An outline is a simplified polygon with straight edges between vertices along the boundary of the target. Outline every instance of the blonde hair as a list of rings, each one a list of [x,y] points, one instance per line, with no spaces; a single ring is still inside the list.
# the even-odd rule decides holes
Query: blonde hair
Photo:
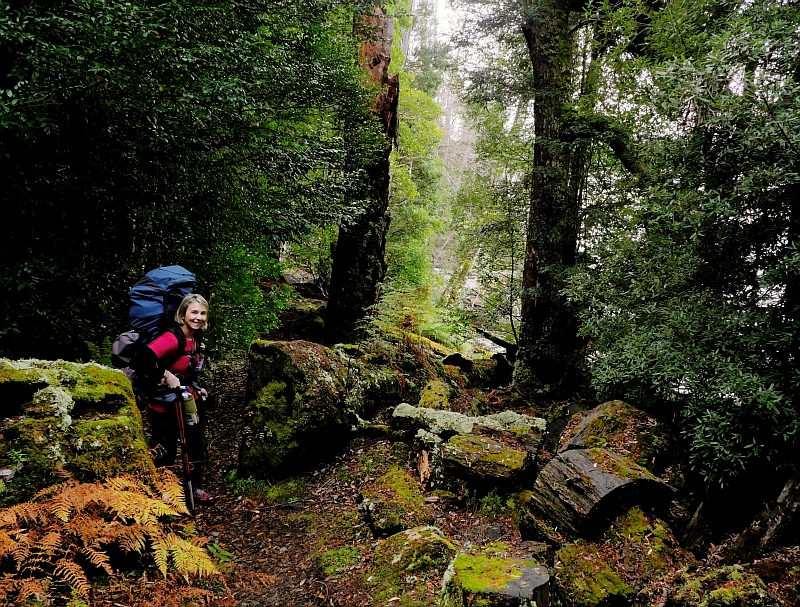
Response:
[[[183,298],[174,317],[176,322],[181,326],[185,324],[185,316],[189,306],[193,303],[196,303],[204,307],[208,313],[209,307],[207,300],[199,294],[191,293]],[[208,325],[208,316],[206,320],[201,329],[206,329]]]

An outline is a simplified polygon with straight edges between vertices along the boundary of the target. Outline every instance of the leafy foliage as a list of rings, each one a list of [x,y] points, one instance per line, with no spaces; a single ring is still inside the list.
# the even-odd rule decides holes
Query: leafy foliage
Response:
[[[796,34],[798,7],[782,3],[709,1],[690,4],[672,3],[653,16],[640,60],[632,66],[630,99],[657,101],[637,111],[651,113],[647,123],[665,125],[662,138],[648,142],[651,174],[640,193],[618,192],[629,212],[615,231],[596,235],[587,270],[573,277],[570,294],[582,305],[583,333],[592,339],[593,382],[602,397],[615,395],[643,405],[668,402],[680,409],[693,467],[706,478],[725,483],[742,470],[768,459],[779,461],[794,441],[800,422],[797,409],[798,379],[797,371],[799,306],[797,296],[798,268],[796,196],[800,190],[798,76],[800,49]]]
[[[360,205],[352,193],[361,176],[360,159],[375,141],[367,104],[368,90],[361,85],[351,35],[353,14],[359,5],[334,1],[285,3],[269,0],[244,3],[91,0],[48,2],[4,1],[0,13],[0,129],[0,170],[5,177],[1,197],[8,237],[0,245],[0,340],[17,355],[82,356],[85,340],[96,344],[118,328],[128,287],[148,269],[177,262],[197,272],[202,293],[215,294],[221,310],[236,312],[209,338],[217,349],[241,344],[266,324],[281,298],[260,299],[253,285],[276,270],[263,268],[280,241],[306,234],[311,227],[355,217]]]
[[[117,477],[101,483],[83,484],[71,481],[44,490],[31,502],[25,502],[0,511],[0,561],[6,574],[0,581],[0,595],[5,600],[15,599],[20,602],[35,594],[44,595],[65,584],[84,598],[90,592],[89,573],[92,569],[115,575],[107,548],[116,547],[124,552],[151,553],[156,565],[164,576],[170,566],[187,579],[191,576],[206,577],[218,574],[217,567],[203,548],[204,540],[200,538],[183,539],[170,526],[169,519],[188,513],[181,484],[171,472],[164,470],[151,487],[134,477]]]

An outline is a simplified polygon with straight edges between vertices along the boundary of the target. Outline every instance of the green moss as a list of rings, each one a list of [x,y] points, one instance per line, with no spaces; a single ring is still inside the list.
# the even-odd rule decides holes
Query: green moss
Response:
[[[467,435],[455,435],[442,445],[442,455],[443,459],[459,466],[474,474],[499,478],[510,478],[525,467],[528,457],[527,452],[505,446],[496,440],[482,436],[469,434]]]
[[[640,466],[612,456],[606,451],[601,448],[591,448],[587,450],[592,461],[605,471],[628,479],[652,478],[652,475],[645,469]]]
[[[668,572],[672,563],[676,561],[675,552],[671,546],[672,542],[662,521],[657,519],[652,523],[640,508],[632,508],[626,513],[616,518],[604,537],[618,545],[632,546],[637,562],[643,563],[642,570],[659,574]]]
[[[364,491],[365,499],[362,507],[366,513],[374,533],[380,536],[390,535],[399,531],[433,521],[425,506],[424,499],[417,482],[410,474],[399,466],[393,464],[386,473],[377,478],[372,486]]]
[[[443,572],[459,548],[459,544],[448,538],[437,527],[423,526],[407,530],[391,536],[379,544],[373,557],[374,564],[380,569],[389,569],[393,574],[414,573],[422,573],[434,571]]]
[[[681,579],[681,584],[674,597],[677,604],[689,607],[773,607],[776,603],[767,593],[767,588],[763,582],[757,575],[746,572],[739,564],[720,568],[699,576],[694,573],[685,573]]]
[[[429,382],[423,389],[420,396],[419,407],[432,409],[449,410],[449,397],[450,389],[447,384],[439,380],[434,380]]]
[[[612,569],[605,561],[603,556],[595,546],[587,544],[572,544],[559,549],[556,556],[561,563],[558,575],[565,593],[572,598],[575,607],[591,607],[599,604],[610,596],[628,598],[635,592],[624,580],[621,575]]]
[[[327,575],[333,575],[339,572],[343,568],[358,563],[361,553],[361,549],[354,546],[342,546],[337,548],[325,551],[320,558],[320,566]]]
[[[507,587],[511,583],[523,576],[523,566],[532,568],[538,565],[535,561],[501,558],[485,554],[458,554],[452,566],[452,574],[446,579],[443,603],[454,605],[463,604],[462,597],[466,597],[466,603],[470,605],[492,604],[486,595],[497,594]]]

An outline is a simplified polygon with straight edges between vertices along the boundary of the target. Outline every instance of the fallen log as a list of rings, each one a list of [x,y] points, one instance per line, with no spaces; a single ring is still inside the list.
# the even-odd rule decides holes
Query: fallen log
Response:
[[[531,498],[527,505],[536,515],[549,520],[559,533],[576,537],[598,530],[613,517],[635,505],[651,506],[659,503],[668,504],[672,501],[674,490],[637,464],[601,448],[567,450],[555,456],[540,473],[534,485]]]

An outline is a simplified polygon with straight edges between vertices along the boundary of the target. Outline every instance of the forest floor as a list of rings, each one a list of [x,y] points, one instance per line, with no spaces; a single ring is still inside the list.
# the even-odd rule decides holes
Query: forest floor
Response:
[[[291,607],[364,607],[400,604],[400,597],[380,593],[371,574],[374,569],[370,556],[378,541],[371,537],[357,510],[361,489],[387,468],[391,461],[402,461],[404,456],[386,440],[359,438],[335,457],[307,474],[276,485],[229,481],[229,473],[237,459],[243,419],[246,361],[239,359],[218,366],[213,383],[216,398],[207,412],[207,434],[209,449],[205,488],[217,498],[214,504],[198,507],[192,524],[198,536],[205,536],[222,557],[221,566],[226,570],[221,579],[198,581],[190,589],[178,576],[163,580],[152,570],[136,573],[126,581],[96,592],[91,604],[103,607],[127,607],[202,604],[230,607],[282,606]],[[536,543],[523,541],[499,499],[468,500],[463,507],[447,506],[431,494],[425,500],[435,524],[459,543],[480,546],[499,541],[505,544],[508,556],[527,556],[537,549]],[[414,605],[437,605],[442,579],[436,575],[413,584]],[[766,579],[777,595],[798,596],[767,575]],[[786,549],[778,559],[797,564],[800,549]],[[701,568],[715,566],[713,554],[706,561],[697,563]],[[406,467],[413,472],[413,460],[406,456]],[[186,603],[194,591],[197,601]],[[319,558],[323,551],[334,558]],[[784,565],[774,577],[787,570]]]

